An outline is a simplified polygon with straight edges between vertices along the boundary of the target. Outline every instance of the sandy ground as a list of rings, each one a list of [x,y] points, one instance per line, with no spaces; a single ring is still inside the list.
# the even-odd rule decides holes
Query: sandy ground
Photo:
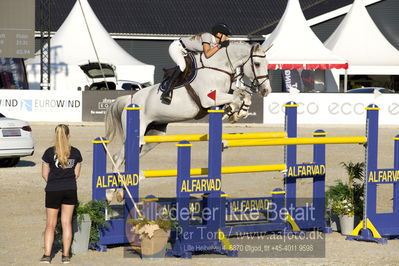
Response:
[[[43,232],[45,224],[44,191],[45,184],[40,175],[41,157],[45,149],[51,145],[55,124],[46,124],[32,123],[36,153],[32,156],[23,158],[15,168],[0,168],[0,181],[2,185],[0,197],[1,202],[0,209],[0,265],[25,265],[36,264],[43,253]],[[144,262],[137,257],[131,258],[124,257],[124,247],[114,247],[103,253],[92,251],[73,257],[73,263],[85,265],[103,265],[154,264],[185,265],[189,263],[197,265],[210,264],[238,264],[243,265],[276,264],[372,264],[399,265],[399,240],[391,240],[386,246],[373,243],[346,241],[344,236],[337,233],[326,235],[326,258],[261,258],[257,259],[243,258],[229,258],[219,255],[214,255],[209,258],[199,255],[190,260],[178,259],[166,259],[161,262]],[[80,149],[84,159],[81,177],[78,181],[78,191],[79,199],[85,202],[91,200],[92,150],[91,140],[103,134],[103,123],[71,124],[72,144]],[[238,174],[224,177],[222,189],[231,196],[268,196],[273,188],[283,187],[282,173],[259,173],[257,174]],[[249,147],[226,150],[223,155],[223,166],[267,164],[283,163],[283,147]],[[338,163],[347,161],[359,162],[364,160],[364,151],[362,145],[328,145],[327,150],[327,184],[333,184],[335,179],[345,179],[345,171]],[[176,162],[176,149],[173,144],[164,144],[158,146],[141,160],[141,169],[174,169]],[[151,193],[160,196],[173,196],[175,191],[175,178],[144,180],[141,185],[141,197]],[[391,128],[380,129],[379,167],[392,167],[393,136],[397,134],[399,129]],[[168,134],[195,134],[207,132],[207,126],[203,124],[176,124],[169,127]],[[268,127],[261,125],[225,125],[224,132],[250,132],[281,131],[281,127]],[[193,143],[192,167],[207,167],[206,143]],[[364,127],[341,127],[324,127],[330,136],[364,136]],[[298,162],[308,162],[312,160],[311,146],[303,146],[298,149]],[[311,196],[311,186],[306,182],[300,182],[299,196],[307,197]],[[300,136],[307,137],[318,127],[305,126],[298,129]],[[52,263],[59,264],[61,260],[61,253],[58,252]]]

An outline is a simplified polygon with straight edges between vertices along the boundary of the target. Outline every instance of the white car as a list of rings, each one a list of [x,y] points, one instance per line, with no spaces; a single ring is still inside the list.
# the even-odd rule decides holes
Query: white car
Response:
[[[21,120],[9,118],[6,117],[0,113],[0,167],[12,167],[16,165],[19,161],[20,157],[29,156],[33,155],[34,151],[34,141],[32,135],[32,130],[30,126],[27,122]]]
[[[142,89],[151,85],[149,82],[144,83],[140,83],[135,81],[127,80],[118,80],[116,77],[115,68],[112,64],[101,63],[101,69],[98,62],[91,62],[91,63],[80,65],[80,67],[87,77],[89,79],[91,79],[91,84],[84,86],[84,90],[96,91],[111,90],[132,90],[137,91]],[[82,88],[79,89],[82,90]]]

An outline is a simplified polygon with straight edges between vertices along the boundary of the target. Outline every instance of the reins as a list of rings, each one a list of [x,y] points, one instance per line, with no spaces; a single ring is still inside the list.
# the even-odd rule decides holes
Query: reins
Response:
[[[204,65],[202,58],[203,53],[200,54],[200,59],[201,67],[196,68],[196,70],[205,69],[209,69],[221,72],[227,74],[230,78],[231,82],[232,81],[234,80],[235,72],[233,73],[231,73],[225,70],[213,67],[207,66]],[[230,65],[232,65],[232,64],[229,57],[228,58]],[[226,50],[227,52],[227,49]]]
[[[243,85],[249,88],[253,91],[253,88],[257,89],[267,80],[269,80],[269,75],[256,76],[256,75],[253,58],[256,57],[264,58],[267,55],[255,55],[253,54],[255,46],[252,46],[249,57],[247,59],[240,67],[241,71],[237,76],[232,63],[226,46],[226,55],[232,71],[234,71],[233,73],[227,71],[223,69],[218,68],[204,65],[202,57],[203,53],[200,54],[200,59],[201,67],[197,67],[196,70],[205,69],[209,69],[213,70],[227,74],[230,78],[230,89],[233,82],[238,79]],[[247,85],[243,80],[243,79],[244,74],[243,67],[250,59],[251,61],[251,69],[253,73],[254,77],[254,79],[251,83],[251,85]],[[260,84],[259,79],[264,79]]]

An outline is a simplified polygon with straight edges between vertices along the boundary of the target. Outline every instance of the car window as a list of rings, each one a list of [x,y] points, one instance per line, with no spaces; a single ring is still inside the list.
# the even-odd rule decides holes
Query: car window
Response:
[[[123,89],[126,90],[139,90],[140,88],[141,87],[137,84],[127,83],[123,83],[122,86]]]
[[[94,83],[90,86],[89,90],[102,90],[100,91],[104,90],[107,90],[107,86],[106,86],[105,82],[97,82],[99,83]],[[115,90],[116,88],[116,87],[115,83],[111,82],[107,82],[107,83],[109,90]]]
[[[6,117],[1,113],[0,113],[0,117]]]

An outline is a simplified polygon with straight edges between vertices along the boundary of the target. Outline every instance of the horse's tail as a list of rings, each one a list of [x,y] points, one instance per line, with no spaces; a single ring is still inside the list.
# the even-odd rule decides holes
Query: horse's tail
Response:
[[[109,107],[107,110],[105,117],[105,135],[107,139],[111,142],[114,140],[123,140],[123,131],[121,117],[126,104],[123,97],[118,97]]]

